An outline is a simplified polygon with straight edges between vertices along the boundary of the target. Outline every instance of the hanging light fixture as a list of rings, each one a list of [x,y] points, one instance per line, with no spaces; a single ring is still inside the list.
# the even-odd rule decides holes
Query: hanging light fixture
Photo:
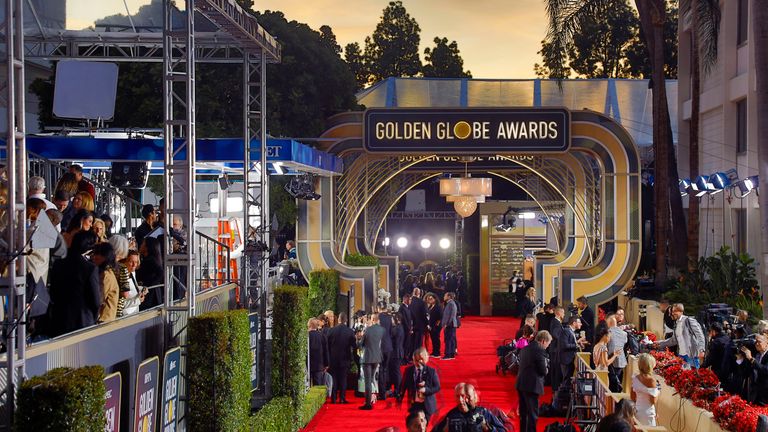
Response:
[[[464,197],[460,197],[454,201],[454,208],[457,213],[464,218],[472,215],[476,211],[477,207],[477,202],[474,197],[470,196],[466,196]]]
[[[445,196],[447,202],[453,202],[455,211],[463,217],[467,217],[473,214],[477,208],[477,204],[485,202],[486,196],[492,195],[492,178],[472,178],[467,171],[467,162],[465,162],[465,177],[460,177],[446,178],[440,179],[440,195]]]

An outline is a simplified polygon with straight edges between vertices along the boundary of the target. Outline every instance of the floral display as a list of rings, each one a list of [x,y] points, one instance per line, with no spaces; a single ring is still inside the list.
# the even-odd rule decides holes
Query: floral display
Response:
[[[721,392],[719,386],[720,382],[716,375],[710,369],[688,369],[683,360],[668,350],[651,352],[657,362],[655,372],[663,378],[669,386],[673,387],[680,396],[691,400],[695,406],[712,412],[715,420],[723,429],[733,432],[754,432],[757,426],[758,416],[762,414],[768,415],[768,408],[751,405],[739,396]]]

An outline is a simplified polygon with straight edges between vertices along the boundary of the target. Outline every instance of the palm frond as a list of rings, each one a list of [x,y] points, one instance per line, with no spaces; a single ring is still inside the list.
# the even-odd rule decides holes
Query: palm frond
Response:
[[[701,67],[705,75],[709,73],[718,60],[718,44],[721,16],[721,10],[718,0],[695,0],[696,7],[697,21],[696,35],[698,42]]]
[[[562,77],[566,76],[566,71],[563,66],[568,58],[568,49],[573,43],[574,37],[584,25],[592,20],[613,4],[615,0],[545,0],[545,7],[549,23],[547,31],[546,41],[552,45],[552,50],[550,54],[551,63],[553,68],[552,75],[558,77],[558,85],[562,91]]]

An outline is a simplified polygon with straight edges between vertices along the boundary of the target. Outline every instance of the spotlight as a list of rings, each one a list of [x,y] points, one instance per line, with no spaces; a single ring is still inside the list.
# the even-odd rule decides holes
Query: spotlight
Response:
[[[444,250],[446,250],[450,247],[451,243],[449,239],[447,238],[441,238],[439,242],[439,247]]]
[[[389,237],[385,237],[382,242],[382,245],[386,247],[388,247],[390,244],[390,239]]]
[[[712,185],[712,189],[711,194],[715,194],[722,191],[732,183],[730,179],[725,173],[719,172],[711,175],[708,179],[708,183]]]
[[[755,175],[739,181],[734,185],[738,190],[737,197],[742,198],[747,196],[754,190],[758,187],[759,176]]]
[[[533,212],[527,211],[529,212],[523,212],[518,214],[518,217],[521,219],[534,219],[536,218],[536,214]]]
[[[689,188],[691,187],[691,183],[690,179],[681,179],[679,182],[679,189],[682,197],[683,196],[687,196],[689,193]]]
[[[430,248],[431,244],[431,242],[429,239],[425,238],[421,240],[420,243],[421,248],[425,249],[425,250]]]
[[[691,187],[695,186],[695,192],[696,190],[695,196],[700,197],[714,190],[714,186],[709,182],[709,177],[701,175],[696,178],[695,184],[694,182]]]
[[[496,231],[503,232],[508,232],[515,228],[516,224],[516,218],[513,216],[508,216],[514,209],[510,206],[502,216],[502,222],[496,225],[495,226]]]
[[[397,247],[402,249],[408,246],[408,239],[405,237],[402,236],[397,239],[396,243]]]
[[[293,177],[289,183],[285,187],[286,191],[294,198],[308,200],[318,200],[322,196],[314,191],[314,177],[310,174],[305,174],[305,175]]]

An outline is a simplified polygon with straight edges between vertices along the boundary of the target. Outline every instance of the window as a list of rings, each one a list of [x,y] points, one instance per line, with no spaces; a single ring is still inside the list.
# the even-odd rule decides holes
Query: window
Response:
[[[746,98],[736,103],[737,111],[737,136],[736,147],[737,153],[743,153],[747,151],[747,103]]]
[[[734,243],[733,245],[735,254],[747,253],[747,224],[746,209],[733,209],[733,227],[734,231],[733,233]]]
[[[738,0],[738,8],[737,45],[741,45],[747,42],[748,38],[748,24],[749,20],[748,15],[748,0]]]

